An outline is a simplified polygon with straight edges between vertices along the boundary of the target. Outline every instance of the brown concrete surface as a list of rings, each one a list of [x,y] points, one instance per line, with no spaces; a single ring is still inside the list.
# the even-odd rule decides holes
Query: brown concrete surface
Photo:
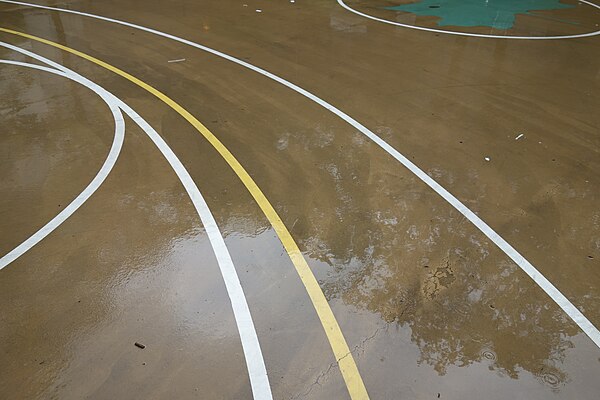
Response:
[[[342,120],[297,93],[254,72],[194,48],[141,31],[80,16],[0,3],[0,26],[49,39],[94,56],[128,72],[172,97],[205,124],[245,166],[282,218],[305,255],[345,335],[371,399],[597,399],[600,392],[600,350],[541,289],[465,218],[400,164]],[[518,41],[455,37],[384,25],[347,12],[333,0],[297,1],[254,0],[86,1],[44,3],[116,18],[188,38],[260,66],[320,96],[376,132],[476,212],[559,288],[598,327],[600,321],[600,37],[546,41]],[[251,399],[250,383],[229,299],[206,233],[177,177],[151,141],[128,119],[124,146],[114,169],[99,190],[58,229],[0,273],[0,399]],[[117,95],[148,120],[178,155],[205,197],[223,233],[252,312],[275,399],[348,399],[348,393],[318,318],[294,267],[269,223],[243,185],[217,152],[178,114],[140,88],[80,58],[10,34],[0,33],[0,40],[33,51],[69,67]],[[111,146],[114,127],[107,105],[86,88],[55,75],[0,64],[0,257],[10,251],[66,206],[96,174]],[[546,29],[572,35],[574,30],[540,18],[530,30]],[[0,47],[0,58],[36,62],[15,52]],[[526,33],[529,21],[522,17],[514,29]]]

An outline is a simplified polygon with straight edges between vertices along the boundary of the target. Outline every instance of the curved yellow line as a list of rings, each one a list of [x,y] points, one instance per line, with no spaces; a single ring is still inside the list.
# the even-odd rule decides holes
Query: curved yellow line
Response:
[[[190,113],[176,102],[160,91],[122,70],[94,57],[60,44],[28,34],[0,27],[0,31],[34,40],[54,47],[81,57],[121,76],[149,92],[168,105],[198,130],[211,144],[225,160],[238,176],[249,191],[275,230],[297,271],[304,285],[316,311],[327,336],[352,400],[367,400],[369,397],[355,362],[335,317],[316,279],[290,233],[273,207],[252,178],[239,162],[214,134]]]

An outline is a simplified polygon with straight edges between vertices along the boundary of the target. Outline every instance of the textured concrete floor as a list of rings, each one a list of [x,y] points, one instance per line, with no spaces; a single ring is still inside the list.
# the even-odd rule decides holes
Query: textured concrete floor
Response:
[[[168,95],[204,124],[243,165],[279,215],[307,261],[343,333],[371,399],[597,399],[600,388],[600,350],[572,319],[488,237],[405,167],[352,126],[313,101],[256,72],[193,47],[131,27],[83,16],[0,2],[0,27],[33,35],[84,52],[126,72]],[[348,12],[333,0],[297,1],[254,0],[96,1],[45,2],[44,4],[110,17],[170,33],[213,48],[271,72],[311,92],[362,123],[433,178],[496,231],[563,293],[597,327],[600,321],[600,36],[557,40],[513,40],[455,36],[388,25]],[[69,219],[0,272],[0,399],[251,399],[253,395],[232,305],[207,233],[176,173],[142,130],[127,117],[125,139],[117,162],[103,184]],[[66,51],[14,34],[0,31],[0,41],[25,49],[68,67],[114,94],[144,117],[180,159],[207,202],[224,237],[250,308],[274,399],[346,399],[351,397],[315,308],[276,231],[234,171],[190,123],[159,99],[113,72]],[[18,65],[0,64],[0,256],[7,254],[65,208],[98,173],[113,143],[115,124],[107,106],[93,91],[64,77]],[[581,5],[565,12],[578,26],[556,22],[562,15],[545,12],[549,18],[518,17],[513,31],[491,33],[540,36],[577,34],[598,29],[600,10]],[[434,28],[432,18],[406,17],[380,8],[398,1],[346,2],[361,12],[396,21]],[[0,59],[42,64],[10,48],[0,47]],[[464,32],[489,33],[490,29],[474,28]]]

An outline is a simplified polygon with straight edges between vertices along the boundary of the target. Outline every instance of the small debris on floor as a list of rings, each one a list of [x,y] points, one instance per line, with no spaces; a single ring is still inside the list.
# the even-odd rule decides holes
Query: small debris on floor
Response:
[[[488,157],[484,157],[485,161],[488,161],[489,163],[490,159],[489,157]]]
[[[515,139],[516,140],[518,140],[524,137],[524,134],[522,133],[518,135]]]
[[[178,59],[170,60],[166,61],[169,63],[176,63],[186,61],[186,59],[184,58],[180,59]]]
[[[134,345],[139,348],[141,349],[145,349],[146,346],[144,344],[137,342],[135,342]]]
[[[257,13],[261,13],[263,11],[261,9],[257,9],[255,10]]]

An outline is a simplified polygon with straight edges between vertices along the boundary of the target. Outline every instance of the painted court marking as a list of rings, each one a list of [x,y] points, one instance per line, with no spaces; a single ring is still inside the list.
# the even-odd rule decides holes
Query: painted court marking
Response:
[[[97,85],[91,84],[77,77],[64,73],[57,73],[56,70],[40,66],[39,70],[53,73],[73,80],[87,87],[99,95],[108,106],[114,118],[115,128],[114,136],[112,145],[107,157],[99,171],[85,189],[70,203],[59,213],[41,228],[19,245],[0,259],[0,270],[4,268],[29,250],[51,233],[66,220],[90,198],[102,184],[113,168],[121,151],[124,139],[125,125],[122,113],[115,99],[109,95]],[[7,60],[0,60],[1,64],[24,66],[24,63]]]
[[[227,148],[198,120],[184,108],[160,91],[122,70],[96,58],[63,45],[48,40],[24,33],[0,27],[0,31],[23,37],[49,45],[78,56],[98,65],[121,76],[144,89],[158,98],[187,120],[198,132],[204,136],[219,153],[239,177],[259,206],[273,227],[290,258],[306,290],[324,329],[336,359],[350,395],[353,400],[368,399],[368,394],[350,350],[332,311],[316,279],[294,240],[273,207],[249,174]]]
[[[520,36],[502,35],[482,34],[453,31],[431,28],[401,23],[380,18],[364,13],[350,7],[342,0],[337,0],[338,4],[347,10],[362,17],[388,24],[402,27],[412,29],[431,32],[462,36],[476,37],[481,38],[507,39],[528,40],[547,40],[568,39],[588,37],[600,35],[600,29],[593,32],[571,35],[545,36]],[[590,6],[600,10],[600,6],[586,0],[578,0],[579,2]]]
[[[363,125],[339,109],[310,92],[274,74],[234,57],[194,42],[169,34],[127,22],[83,12],[14,1],[10,0],[0,0],[0,2],[19,4],[39,8],[85,16],[130,27],[151,33],[180,42],[210,53],[245,67],[265,76],[297,92],[325,108],[345,121],[369,138],[414,174],[449,203],[472,223],[524,271],[579,327],[600,349],[600,332],[553,284],[513,247],[480,218],[449,192],[407,158],[378,136]],[[308,271],[314,280],[309,268]],[[594,3],[585,2],[590,5]]]
[[[202,222],[218,262],[232,306],[245,357],[254,399],[259,400],[272,400],[272,395],[261,349],[247,302],[231,257],[215,220],[198,188],[181,162],[162,138],[145,120],[125,103],[103,88],[71,70],[40,55],[0,41],[0,45],[45,63],[57,69],[32,64],[14,61],[0,61],[7,64],[19,65],[52,73],[74,80],[90,88],[108,100],[110,104],[116,106],[123,121],[119,108],[123,110],[152,140],[172,167],[186,190]]]

